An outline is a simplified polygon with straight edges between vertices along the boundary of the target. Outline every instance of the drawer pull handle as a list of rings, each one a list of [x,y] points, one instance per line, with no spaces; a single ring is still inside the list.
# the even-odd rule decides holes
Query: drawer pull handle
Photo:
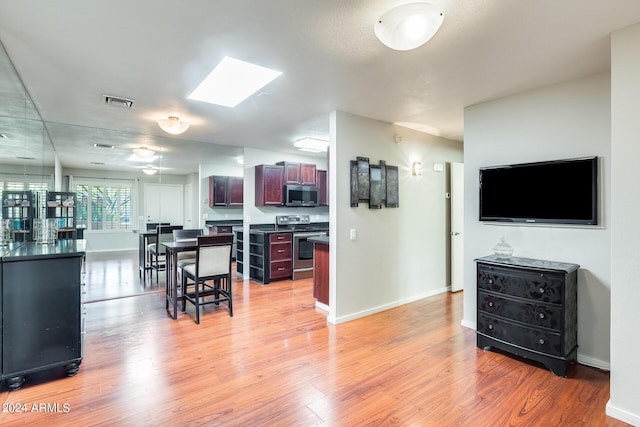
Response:
[[[540,294],[544,294],[545,290],[544,288],[539,288],[539,292]]]
[[[278,271],[283,271],[286,269],[284,267],[280,267],[279,269],[278,267]]]
[[[544,345],[545,341],[544,339],[539,339],[539,343],[540,345]]]
[[[545,318],[545,314],[543,313],[539,313],[539,315],[540,319],[544,319]]]
[[[489,324],[488,327],[489,330],[493,330],[493,325],[491,324]]]
[[[278,250],[278,253],[282,253],[286,252],[282,249]]]
[[[488,301],[488,306],[490,307],[494,307],[492,306],[494,305],[492,301],[490,301],[489,303]]]

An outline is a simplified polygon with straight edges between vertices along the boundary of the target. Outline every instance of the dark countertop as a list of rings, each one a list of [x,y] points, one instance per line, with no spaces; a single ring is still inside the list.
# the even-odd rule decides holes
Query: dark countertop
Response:
[[[235,219],[230,219],[226,220],[209,220],[205,221],[205,227],[209,228],[219,226],[242,226],[243,224],[243,220],[241,219],[233,220]]]
[[[491,255],[476,259],[473,261],[503,266],[514,266],[545,270],[557,270],[569,273],[580,268],[580,266],[576,264],[534,259],[514,257],[504,258],[499,258],[495,255]]]
[[[283,227],[276,229],[276,226],[273,224],[256,224],[250,226],[250,233],[261,234],[288,233],[320,232],[325,232],[329,230],[329,224],[326,222],[310,223],[307,229],[294,229]]]
[[[307,239],[307,241],[315,243],[324,244],[329,245],[329,236],[319,236],[315,237],[311,237]]]
[[[8,262],[19,261],[42,258],[61,258],[77,256],[81,256],[85,254],[86,250],[86,241],[82,239],[76,240],[59,240],[52,244],[42,244],[35,242],[24,242],[16,245],[15,249],[7,253],[3,253],[2,262]]]

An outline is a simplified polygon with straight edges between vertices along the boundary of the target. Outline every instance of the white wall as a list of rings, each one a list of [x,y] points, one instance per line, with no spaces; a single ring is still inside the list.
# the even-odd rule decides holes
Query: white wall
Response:
[[[534,258],[581,264],[578,276],[578,362],[607,369],[610,362],[609,348],[611,283],[610,272],[611,199],[610,158],[610,75],[606,73],[465,108],[465,289],[474,289],[476,284],[475,258],[491,254],[493,246],[504,236],[514,249],[514,256]],[[600,227],[527,226],[523,225],[494,225],[478,222],[478,167],[516,163],[581,157],[600,156]],[[476,292],[464,292],[464,324],[475,329],[476,323]]]
[[[434,162],[446,163],[463,161],[462,142],[449,140],[342,112],[334,112],[331,117],[330,206],[331,213],[330,240],[331,269],[330,274],[330,311],[328,319],[331,323],[340,323],[446,291],[448,283],[449,229],[449,200],[445,198],[449,180],[447,172],[434,172],[432,166]],[[369,209],[365,202],[356,207],[350,207],[350,161],[359,156],[368,157],[374,163],[384,160],[387,164],[399,167],[399,208]],[[414,161],[422,161],[423,176],[411,176],[408,166]],[[403,135],[404,142],[397,144],[392,140],[396,133]],[[356,230],[357,240],[351,241],[349,237],[351,228]]]
[[[611,260],[611,280],[612,284],[611,303],[613,309],[611,315],[611,367],[610,400],[607,406],[607,414],[635,425],[640,425],[640,370],[637,362],[640,351],[640,342],[638,338],[640,290],[638,279],[640,275],[640,264],[638,246],[640,239],[640,225],[638,221],[638,214],[640,207],[640,192],[638,188],[640,181],[640,169],[637,162],[640,157],[640,146],[637,139],[640,134],[640,121],[637,116],[640,109],[640,57],[637,52],[640,41],[640,24],[612,34],[611,108],[612,112],[612,134],[611,163],[612,167]]]

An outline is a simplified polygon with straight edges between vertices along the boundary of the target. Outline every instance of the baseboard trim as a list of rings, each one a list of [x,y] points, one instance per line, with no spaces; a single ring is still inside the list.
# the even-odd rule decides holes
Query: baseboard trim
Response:
[[[577,363],[588,366],[607,371],[610,371],[610,363],[602,360],[582,355],[578,351],[577,358]]]
[[[140,250],[137,247],[133,248],[128,248],[108,249],[96,249],[92,250],[88,249],[87,248],[86,253],[104,253],[121,252],[136,251]]]
[[[384,311],[404,305],[426,298],[447,292],[447,288],[445,287],[437,290],[425,293],[379,306],[347,315],[338,317],[331,317],[327,318],[328,323],[339,324],[354,320]]]
[[[635,414],[625,410],[619,408],[613,405],[610,399],[606,405],[605,411],[606,415],[635,426],[640,426],[640,414]]]
[[[471,329],[475,331],[477,330],[477,323],[473,321],[465,320],[467,319],[462,319],[461,322],[461,326]]]

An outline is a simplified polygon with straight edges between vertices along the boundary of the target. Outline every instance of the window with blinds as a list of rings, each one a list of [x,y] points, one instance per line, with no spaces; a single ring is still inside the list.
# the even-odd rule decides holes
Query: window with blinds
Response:
[[[107,181],[97,184],[77,182],[75,187],[77,200],[76,209],[78,226],[94,231],[108,231],[131,230],[133,209],[132,205],[133,195],[133,183],[111,182]]]

